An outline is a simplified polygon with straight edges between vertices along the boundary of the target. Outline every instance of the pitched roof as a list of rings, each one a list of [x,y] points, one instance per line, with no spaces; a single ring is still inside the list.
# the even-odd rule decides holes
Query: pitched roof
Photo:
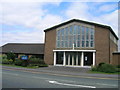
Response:
[[[2,46],[2,53],[12,52],[15,53],[28,54],[44,54],[44,44],[39,44],[41,43],[37,44],[35,44],[31,43],[33,44],[27,43],[29,44],[25,43],[9,43]]]
[[[115,36],[117,40],[119,39],[110,26],[100,24],[86,21],[82,20],[74,19],[67,21],[60,24],[52,27],[44,30],[44,32],[51,31],[49,30],[55,29],[62,26],[70,23],[73,22],[85,23],[86,24],[98,26],[104,28],[109,29],[111,33]]]

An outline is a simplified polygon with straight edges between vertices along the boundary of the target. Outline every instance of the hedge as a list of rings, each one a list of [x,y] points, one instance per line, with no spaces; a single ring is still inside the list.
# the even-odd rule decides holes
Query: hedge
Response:
[[[96,71],[108,73],[113,73],[117,72],[116,68],[112,65],[110,64],[102,63],[101,62],[98,66],[94,67],[90,70],[95,71]]]

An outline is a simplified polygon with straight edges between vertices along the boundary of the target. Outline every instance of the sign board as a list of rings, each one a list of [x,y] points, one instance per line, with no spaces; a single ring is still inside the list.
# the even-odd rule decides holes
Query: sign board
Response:
[[[85,61],[87,61],[87,56],[85,56]]]
[[[28,56],[21,56],[21,60],[28,60]]]

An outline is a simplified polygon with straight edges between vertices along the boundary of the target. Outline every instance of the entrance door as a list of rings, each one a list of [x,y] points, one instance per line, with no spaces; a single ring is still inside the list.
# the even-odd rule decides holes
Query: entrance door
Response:
[[[81,53],[77,52],[66,52],[66,65],[75,66],[80,66],[81,57]]]
[[[63,65],[63,52],[56,52],[56,64]]]
[[[93,53],[91,52],[85,52],[84,55],[84,66],[91,66],[93,63]]]

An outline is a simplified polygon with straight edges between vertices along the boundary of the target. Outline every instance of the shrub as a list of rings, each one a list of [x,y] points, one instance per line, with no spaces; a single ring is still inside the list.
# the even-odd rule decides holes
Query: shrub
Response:
[[[16,59],[14,63],[15,65],[22,66],[23,61],[19,59]]]
[[[29,60],[29,64],[46,64],[43,62],[45,61],[39,58],[30,58]]]
[[[91,70],[93,71],[97,71],[97,67],[92,67]]]
[[[7,61],[9,61],[9,64],[13,64],[13,60],[11,59]]]
[[[39,65],[39,67],[48,67],[48,65],[47,64],[41,65],[43,64]]]
[[[113,73],[117,71],[116,70],[115,67],[109,64],[102,64],[102,65],[97,67],[97,71],[109,73]]]
[[[9,64],[9,63],[8,59],[3,59],[2,62],[2,64]]]
[[[45,64],[44,60],[43,60],[39,58],[33,57],[32,56],[29,60],[29,66],[34,66],[43,67],[47,67],[49,65]]]
[[[6,55],[2,55],[2,59],[7,59],[7,56]]]
[[[14,63],[15,60],[15,56],[16,57],[14,53],[10,52],[6,54],[7,56],[8,61],[9,60],[12,59]]]
[[[98,67],[100,67],[104,64],[106,63],[102,62],[98,64]]]
[[[28,61],[27,60],[23,60],[22,62],[22,66],[25,67],[29,66],[28,65]]]
[[[13,60],[11,58],[10,60],[6,59],[2,59],[2,64],[13,64]]]
[[[118,68],[120,68],[120,65],[115,66]]]

